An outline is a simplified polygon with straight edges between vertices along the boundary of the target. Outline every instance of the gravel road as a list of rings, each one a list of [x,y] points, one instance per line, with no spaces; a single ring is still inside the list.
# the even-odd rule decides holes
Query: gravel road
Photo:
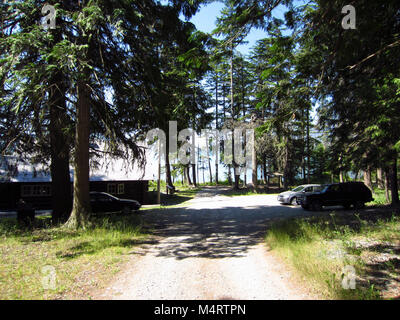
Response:
[[[149,241],[132,252],[132,258],[115,278],[109,287],[93,297],[95,299],[163,299],[167,300],[176,299],[182,300],[191,299],[205,300],[234,299],[267,300],[272,299],[312,299],[305,289],[297,286],[293,283],[291,273],[269,253],[263,239],[269,224],[272,220],[308,214],[299,207],[279,205],[275,195],[264,195],[229,197],[218,194],[218,189],[208,188],[200,192],[185,207],[143,212],[143,218],[147,226],[153,228],[154,236]]]

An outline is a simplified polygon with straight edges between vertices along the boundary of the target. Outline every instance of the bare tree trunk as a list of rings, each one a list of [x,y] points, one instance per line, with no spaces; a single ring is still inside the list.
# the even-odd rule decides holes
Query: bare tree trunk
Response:
[[[230,47],[231,52],[230,61],[230,82],[231,104],[232,126],[235,119],[234,100],[234,93],[233,72],[233,60],[234,54],[233,47],[233,43],[231,43],[231,49]],[[234,137],[234,128],[232,127],[232,162],[234,173],[234,189],[237,190],[239,189],[239,185],[240,175],[238,175],[238,167],[235,160],[235,155],[234,144],[235,146]]]
[[[263,176],[264,184],[268,184],[267,177],[268,179],[267,164],[267,160],[265,154],[263,157]]]
[[[66,222],[71,211],[72,207],[71,180],[69,168],[70,152],[69,148],[70,144],[67,134],[63,130],[68,124],[66,110],[65,92],[63,89],[62,83],[58,83],[58,86],[54,86],[50,91],[49,97],[50,103],[49,109],[50,119],[49,127],[50,139],[50,146],[51,162],[50,167],[52,183],[52,222],[55,224]]]
[[[384,175],[384,171],[380,168],[378,168],[377,171],[377,185],[380,190],[381,188],[381,190],[385,188]]]
[[[212,179],[212,175],[211,162],[210,155],[209,142],[208,137],[206,137],[206,141],[207,157],[209,173],[209,181],[211,185],[213,181]]]
[[[87,225],[89,217],[91,211],[89,193],[89,127],[90,99],[88,89],[85,83],[81,79],[78,83],[77,87],[78,91],[77,96],[76,124],[75,147],[74,161],[73,206],[70,218],[67,222],[66,225],[71,228],[85,228]]]
[[[228,184],[231,185],[232,185],[232,179],[231,170],[231,166],[229,163],[228,168]]]
[[[386,168],[384,171],[385,172],[384,176],[385,176],[384,182],[385,192],[386,203],[389,204],[391,202],[389,189],[390,189],[389,169]]]
[[[200,148],[198,148],[197,157],[197,164],[196,169],[197,167],[196,174],[198,175],[196,175],[199,182],[200,184],[200,172],[199,174],[200,166],[201,163],[204,168],[204,164],[202,164],[200,157]]]
[[[307,114],[306,112],[307,120],[306,122],[307,126],[307,182],[309,185],[310,181],[310,166],[311,168],[310,161],[311,156],[310,145],[310,120],[309,122],[310,114],[309,116],[310,109],[309,111],[309,106],[307,106]]]
[[[187,166],[185,165],[183,169],[183,179],[185,184],[188,185],[189,185],[189,180]]]
[[[193,184],[196,188],[197,184],[196,171],[196,164],[192,164],[192,172]]]
[[[257,164],[257,156],[255,142],[255,131],[253,131],[253,135],[252,158],[252,183],[254,188],[257,188],[258,184]]]
[[[49,86],[49,116],[50,156],[51,160],[50,169],[51,173],[52,207],[52,221],[54,224],[63,223],[67,221],[72,209],[72,199],[70,169],[70,146],[72,142],[64,129],[69,125],[66,102],[66,88],[64,82],[65,78],[61,72],[57,72],[51,79]],[[54,37],[54,43],[61,41],[62,36],[59,30],[55,30],[52,33]],[[55,64],[54,59],[51,59],[50,64]]]
[[[187,177],[188,185],[192,185],[192,182],[190,176],[190,164],[186,166],[186,175]]]
[[[371,173],[371,169],[372,168],[368,167],[367,168],[364,172],[364,184],[371,190],[373,190],[372,186]]]
[[[174,187],[173,182],[171,175],[171,168],[169,158],[169,152],[165,152],[165,164],[166,182],[166,191],[168,194],[168,186]],[[168,150],[168,138],[167,141],[167,146],[166,150]]]
[[[394,157],[391,168],[390,169],[390,178],[391,196],[392,200],[391,203],[393,206],[397,206],[399,203],[398,187],[397,170],[397,154],[395,154]]]
[[[158,165],[157,188],[157,204],[161,204],[161,143],[162,142],[158,141]]]
[[[343,183],[344,181],[344,172],[341,170],[340,169],[339,178],[340,183]]]
[[[215,156],[215,182],[217,186],[219,182],[219,178],[218,176],[219,172],[218,168],[219,164],[218,165],[219,159],[219,151],[216,147]]]

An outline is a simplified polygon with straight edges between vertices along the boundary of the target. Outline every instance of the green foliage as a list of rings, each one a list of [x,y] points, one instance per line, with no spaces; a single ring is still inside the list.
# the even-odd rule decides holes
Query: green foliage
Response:
[[[379,279],[374,280],[374,274],[364,259],[371,255],[370,248],[357,245],[362,242],[380,243],[385,242],[396,243],[399,238],[398,232],[399,224],[399,219],[395,216],[378,220],[373,224],[369,219],[371,217],[362,217],[356,214],[352,215],[347,214],[341,215],[332,213],[330,216],[287,220],[273,225],[268,231],[266,241],[271,248],[294,266],[296,270],[304,276],[314,289],[325,298],[338,299],[379,299],[386,294],[381,286],[377,285]],[[347,265],[351,265],[356,269],[357,279],[355,290],[344,290],[340,284],[343,279],[343,268]],[[388,269],[394,271],[389,262],[381,270]],[[364,278],[371,278],[371,281],[360,281]]]

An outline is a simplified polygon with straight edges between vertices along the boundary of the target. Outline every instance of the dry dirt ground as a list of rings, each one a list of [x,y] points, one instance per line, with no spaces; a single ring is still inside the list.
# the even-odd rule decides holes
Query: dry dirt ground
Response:
[[[283,206],[278,203],[275,195],[264,195],[229,197],[220,194],[222,190],[210,187],[202,190],[184,207],[146,211],[142,212],[146,227],[151,229],[153,235],[146,244],[134,249],[130,260],[105,289],[93,294],[92,299],[177,299],[181,300],[192,299],[204,300],[233,299],[267,300],[272,299],[312,299],[316,298],[294,278],[292,273],[270,253],[265,245],[264,238],[268,226],[273,220],[309,214],[297,206]]]

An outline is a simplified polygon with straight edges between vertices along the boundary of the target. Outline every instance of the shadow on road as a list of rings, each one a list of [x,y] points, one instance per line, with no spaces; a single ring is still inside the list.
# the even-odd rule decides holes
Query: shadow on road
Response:
[[[192,257],[213,258],[243,257],[250,248],[262,242],[268,227],[271,223],[280,219],[311,214],[298,207],[288,206],[255,205],[237,206],[232,206],[235,200],[228,199],[219,204],[217,208],[204,208],[204,203],[197,209],[196,204],[186,208],[174,208],[147,212],[143,217],[145,224],[151,228],[153,235],[162,239],[156,246],[157,256],[172,257],[183,259]],[[208,199],[202,199],[208,201],[213,201]]]
[[[283,219],[298,217],[323,216],[331,214],[333,210],[340,215],[350,216],[353,210],[345,210],[341,207],[335,207],[327,208],[320,212],[304,211],[300,206],[280,205],[276,200],[276,195],[265,195],[230,197],[223,196],[226,188],[209,188],[202,189],[191,202],[185,208],[169,208],[161,210],[147,211],[143,216],[145,224],[158,241],[154,248],[157,256],[170,257],[181,259],[193,257],[214,258],[243,257],[249,249],[263,241],[269,226],[273,223]],[[364,214],[376,215],[376,208],[362,210]]]

